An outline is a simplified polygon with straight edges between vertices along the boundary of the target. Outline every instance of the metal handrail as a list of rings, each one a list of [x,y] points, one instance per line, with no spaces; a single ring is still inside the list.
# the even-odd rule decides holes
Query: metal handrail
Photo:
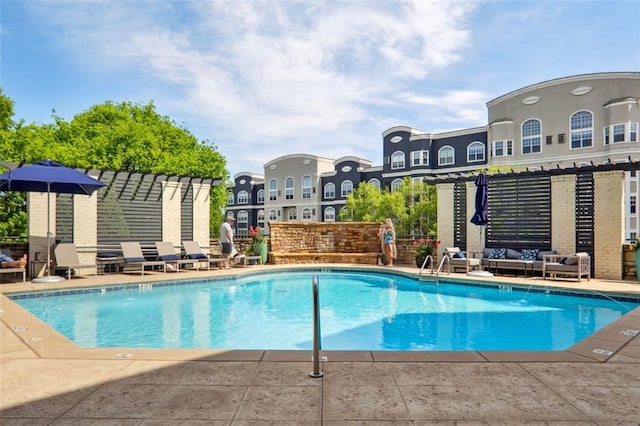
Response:
[[[319,292],[318,277],[316,273],[313,277],[312,287],[313,299],[313,367],[313,371],[309,373],[310,377],[317,378],[321,377],[325,374],[320,369],[320,357],[321,341],[320,320],[319,297]]]
[[[435,273],[434,272],[433,265],[433,258],[431,255],[427,255],[424,260],[422,265],[421,266],[419,274],[419,279],[421,279],[422,275],[422,273],[428,260],[431,260],[431,264],[430,262],[431,268],[431,274]]]

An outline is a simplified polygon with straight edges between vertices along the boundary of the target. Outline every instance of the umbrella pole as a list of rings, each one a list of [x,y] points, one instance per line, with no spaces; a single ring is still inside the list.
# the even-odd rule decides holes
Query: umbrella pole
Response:
[[[50,182],[47,182],[47,262],[46,266],[47,270],[47,275],[42,277],[33,278],[32,281],[34,283],[47,283],[64,281],[64,278],[56,275],[51,276],[51,269],[50,242],[51,238],[50,225],[50,194],[51,196],[50,187]]]

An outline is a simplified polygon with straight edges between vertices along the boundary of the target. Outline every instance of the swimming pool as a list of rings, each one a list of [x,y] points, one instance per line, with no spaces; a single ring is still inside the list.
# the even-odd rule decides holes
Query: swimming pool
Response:
[[[13,300],[82,347],[210,348],[219,349],[312,349],[312,276],[319,276],[322,348],[326,350],[439,350],[564,350],[640,305],[640,300],[632,299],[615,300],[557,294],[548,290],[507,286],[465,285],[450,282],[420,283],[414,279],[399,274],[333,271],[305,271],[259,273],[233,278],[168,282],[11,295]]]

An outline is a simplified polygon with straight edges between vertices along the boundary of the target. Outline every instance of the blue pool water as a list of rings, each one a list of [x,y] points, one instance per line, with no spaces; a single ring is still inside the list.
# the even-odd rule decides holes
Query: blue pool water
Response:
[[[640,299],[612,300],[602,298],[571,296],[505,286],[496,287],[424,283],[396,274],[351,273],[339,271],[317,272],[285,272],[224,279],[133,285],[73,292],[35,293],[10,296],[16,302],[82,347],[209,348],[244,349],[312,349],[312,277],[318,275],[320,292],[322,350],[454,350],[564,350],[640,305]]]

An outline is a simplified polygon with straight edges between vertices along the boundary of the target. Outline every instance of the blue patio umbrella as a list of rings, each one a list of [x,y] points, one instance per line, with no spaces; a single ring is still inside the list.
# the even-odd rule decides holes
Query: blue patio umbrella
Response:
[[[488,225],[488,182],[485,174],[480,173],[477,177],[475,183],[476,187],[475,208],[475,212],[470,221],[475,225],[484,226]]]
[[[61,193],[89,195],[106,184],[86,174],[50,160],[45,160],[37,163],[16,168],[0,175],[0,191],[41,192],[48,194],[47,213],[47,266],[48,276],[43,279],[34,279],[33,282],[44,282],[57,281],[60,277],[51,277],[50,258],[50,208],[49,197],[50,193]]]

